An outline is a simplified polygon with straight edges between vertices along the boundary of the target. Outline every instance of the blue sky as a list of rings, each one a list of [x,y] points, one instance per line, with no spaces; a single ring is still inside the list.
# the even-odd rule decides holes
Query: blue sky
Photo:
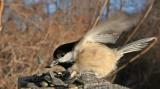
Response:
[[[147,0],[114,0],[110,0],[110,9],[112,10],[116,10],[120,9],[121,3],[121,1],[123,1],[124,5],[123,3],[122,10],[125,11],[127,13],[135,13],[140,11],[144,9],[145,4]],[[47,0],[45,1],[46,3],[43,10],[45,13],[54,14],[59,8],[60,10],[59,6],[61,5],[61,1],[63,0]],[[26,5],[30,5],[38,3],[44,1],[42,0],[23,0],[25,4]],[[71,4],[71,1],[73,0],[64,0],[65,2],[65,6],[66,8],[70,8]],[[104,13],[104,15],[108,12],[105,10]],[[11,1],[13,0],[9,0],[7,1]]]
[[[42,10],[42,12],[43,12],[49,15],[53,15],[55,14],[57,10],[63,10],[63,12],[65,12],[69,11],[72,5],[72,1],[74,0],[22,0],[22,3],[24,3],[24,5],[29,7],[29,6],[40,3],[44,3]],[[144,10],[145,7],[148,0],[110,0],[110,10],[114,11],[118,11],[120,9],[129,14],[137,13],[138,12],[142,12],[140,11]],[[106,18],[107,12],[108,14],[106,7],[103,12],[103,16],[101,16]],[[6,4],[7,3],[9,4],[11,3],[15,1],[16,0],[4,0]],[[5,13],[8,13],[8,11],[5,11]],[[63,6],[61,2],[63,1]],[[4,9],[7,10],[9,9]],[[105,0],[101,0],[103,1]],[[80,4],[79,6],[81,6]]]

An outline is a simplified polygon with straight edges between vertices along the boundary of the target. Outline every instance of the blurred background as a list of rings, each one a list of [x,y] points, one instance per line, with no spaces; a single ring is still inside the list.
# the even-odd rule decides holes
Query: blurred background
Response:
[[[129,41],[140,39],[145,37],[158,36],[160,35],[160,0],[0,0],[1,1],[0,12],[1,10],[0,21],[0,83],[0,89],[13,89],[17,87],[17,79],[18,77],[31,75],[36,73],[47,65],[48,61],[51,60],[54,51],[58,46],[62,44],[76,41],[80,39],[84,35],[86,31],[93,27],[96,21],[102,22],[106,20],[110,16],[114,15],[118,12],[122,12],[129,15],[133,14],[140,13],[145,17],[145,20],[140,24],[139,28]],[[160,89],[160,52],[160,42],[159,39],[155,46],[143,56],[142,56],[118,73],[117,79],[114,82],[135,89]],[[127,37],[131,35],[132,31],[125,33],[120,42],[123,45]],[[150,12],[147,14],[146,12]]]

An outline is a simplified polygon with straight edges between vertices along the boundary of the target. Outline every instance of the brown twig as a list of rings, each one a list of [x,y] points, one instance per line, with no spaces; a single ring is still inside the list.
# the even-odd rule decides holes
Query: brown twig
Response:
[[[95,3],[97,3],[95,9],[93,17],[91,21],[91,23],[89,27],[89,29],[93,27],[92,26],[95,22],[97,12],[99,8],[100,0],[96,0],[98,1]]]
[[[151,44],[144,50],[140,53],[138,54],[134,57],[127,63],[123,65],[119,68],[117,70],[113,71],[111,75],[112,75],[112,79],[111,82],[113,82],[116,77],[116,73],[123,69],[124,68],[129,64],[135,61],[137,60],[135,59],[137,59],[143,55],[153,47],[157,42],[158,36],[156,40],[155,38],[152,44]],[[148,16],[151,11],[155,0],[152,0],[152,1],[148,8],[146,12],[139,23],[137,25],[133,31],[129,36],[125,42],[124,43],[124,44],[128,43],[128,42],[136,33],[140,27],[141,25],[145,20]]]
[[[0,0],[0,30],[1,32],[3,27],[2,24],[2,16],[4,8],[4,1],[2,0]]]
[[[106,6],[107,8],[107,17],[109,17],[110,7],[110,0],[108,0],[108,2]]]
[[[111,82],[113,82],[116,77],[116,73],[123,69],[124,68],[131,63],[135,61],[137,60],[135,59],[137,59],[143,55],[147,52],[157,43],[158,39],[158,36],[155,40],[154,38],[154,41],[144,50],[140,53],[138,54],[134,57],[127,63],[123,65],[119,68],[117,70],[113,71],[111,75],[113,76]],[[136,33],[140,27],[141,25],[145,20],[148,16],[151,11],[155,0],[150,0],[152,1],[148,8],[146,12],[139,23],[137,25],[133,31],[129,36],[125,42],[124,43],[124,44],[128,43],[128,42]]]
[[[136,33],[142,24],[148,16],[151,11],[155,0],[152,0],[152,1],[148,8],[146,12],[139,23],[137,25],[130,35],[129,36],[128,38],[127,36],[127,40],[123,43],[125,44],[129,42],[127,41],[131,41],[130,40]]]
[[[105,7],[107,6],[105,5],[109,5],[108,2],[109,4],[109,0],[105,0],[105,1],[99,13],[99,15],[96,19],[92,27],[93,28],[96,26],[99,21],[101,17]]]

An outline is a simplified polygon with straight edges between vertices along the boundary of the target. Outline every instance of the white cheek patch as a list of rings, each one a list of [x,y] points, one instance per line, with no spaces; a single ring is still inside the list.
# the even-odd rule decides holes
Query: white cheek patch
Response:
[[[61,63],[68,62],[72,61],[73,57],[73,56],[72,52],[69,52],[67,53],[62,57],[57,60]]]

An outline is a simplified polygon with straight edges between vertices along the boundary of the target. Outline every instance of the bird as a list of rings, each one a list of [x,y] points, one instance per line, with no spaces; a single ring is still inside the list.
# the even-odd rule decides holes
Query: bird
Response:
[[[137,24],[139,20],[140,16],[139,15],[134,16],[122,15],[117,15],[110,18],[105,22],[93,28],[87,32],[75,46],[71,51],[67,53],[62,57],[54,61],[52,64],[65,63],[70,62],[74,62],[74,64],[67,70],[71,73],[70,78],[72,78],[76,76],[78,74],[82,74],[86,72],[90,72],[95,73],[95,74],[97,78],[101,78],[105,77],[111,73],[111,72],[117,68],[117,63],[124,55],[124,54],[132,52],[139,51],[143,49],[148,46],[149,42],[157,38],[155,37],[151,37],[145,38],[132,42],[121,47],[116,48],[112,48],[106,45],[108,43],[115,44],[117,41],[122,32],[126,31]]]

